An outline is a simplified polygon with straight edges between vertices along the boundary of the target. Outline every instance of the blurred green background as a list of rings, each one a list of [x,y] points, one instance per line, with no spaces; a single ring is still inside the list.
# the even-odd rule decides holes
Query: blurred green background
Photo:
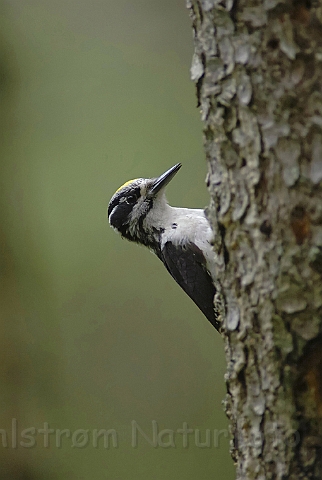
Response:
[[[106,207],[111,196],[124,181],[141,176],[157,176],[180,160],[183,167],[168,189],[168,199],[175,206],[203,207],[209,202],[204,181],[206,169],[194,86],[188,76],[193,51],[191,24],[183,0],[11,0],[0,4],[1,37],[0,37],[1,171],[0,171],[1,254],[1,479],[234,479],[233,468],[229,453],[228,425],[220,403],[225,395],[223,376],[226,370],[222,340],[193,303],[175,283],[160,262],[146,250],[122,240],[107,224]],[[206,442],[207,429],[210,430],[210,446],[198,447],[192,433],[185,449],[182,434],[173,433],[174,446],[161,446],[170,441],[172,433],[187,423],[189,428],[200,430],[200,442]],[[133,447],[131,422],[134,420],[151,440],[153,420],[159,432],[166,428],[156,449],[139,433],[137,448]],[[103,437],[93,446],[93,429],[115,429],[117,447],[104,448]],[[45,421],[54,431],[45,447],[43,430]],[[68,429],[56,446],[57,429]]]

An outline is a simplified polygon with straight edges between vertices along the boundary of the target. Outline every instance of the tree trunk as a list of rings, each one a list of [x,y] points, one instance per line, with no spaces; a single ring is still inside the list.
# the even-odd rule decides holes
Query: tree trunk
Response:
[[[279,1],[187,0],[194,30],[195,50],[191,70],[192,78],[197,84],[198,101],[204,126],[204,146],[209,165],[208,183],[211,199],[208,215],[215,234],[215,249],[218,254],[218,278],[225,303],[222,331],[226,343],[227,369],[227,392],[226,411],[231,423],[233,457],[237,465],[237,479],[322,479],[321,449],[322,385],[322,187],[322,7],[318,2],[309,0]]]

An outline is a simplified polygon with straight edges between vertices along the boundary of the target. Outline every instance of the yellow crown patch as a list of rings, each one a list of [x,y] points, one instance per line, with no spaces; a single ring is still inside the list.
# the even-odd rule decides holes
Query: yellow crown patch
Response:
[[[117,189],[115,193],[119,192],[122,189],[133,182],[137,180],[138,179],[132,179],[134,180],[130,180],[126,182],[121,186]]]

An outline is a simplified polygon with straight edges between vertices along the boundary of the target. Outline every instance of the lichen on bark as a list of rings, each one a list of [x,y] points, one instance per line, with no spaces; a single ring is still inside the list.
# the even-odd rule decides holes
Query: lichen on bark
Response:
[[[187,0],[193,27],[195,49],[190,74],[197,87],[197,95],[204,127],[204,146],[209,168],[207,182],[211,198],[208,215],[216,236],[214,248],[225,261],[225,268],[218,268],[218,276],[226,306],[222,330],[226,346],[227,368],[226,378],[227,386],[226,411],[231,423],[233,457],[237,465],[237,479],[320,479],[322,475],[321,453],[322,437],[322,187],[322,9],[320,2],[307,0],[253,0]]]

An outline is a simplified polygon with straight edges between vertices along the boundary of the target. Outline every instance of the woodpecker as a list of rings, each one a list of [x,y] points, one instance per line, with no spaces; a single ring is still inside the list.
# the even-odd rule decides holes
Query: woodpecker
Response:
[[[195,303],[215,328],[219,329],[220,324],[218,314],[214,306],[214,298],[217,290],[215,284],[216,271],[212,246],[213,234],[207,219],[202,209],[193,209],[172,207],[168,203],[165,196],[165,188],[183,165],[178,163],[157,178],[138,178],[127,182],[120,187],[111,198],[108,207],[108,219],[111,227],[128,240],[148,247],[163,263],[174,279]]]

